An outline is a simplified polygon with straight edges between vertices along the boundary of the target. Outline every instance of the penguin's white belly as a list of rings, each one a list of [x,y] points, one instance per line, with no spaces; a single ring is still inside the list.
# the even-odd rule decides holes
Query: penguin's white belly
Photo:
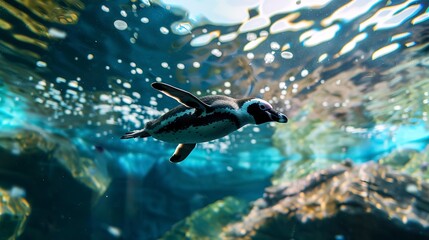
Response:
[[[156,133],[157,132],[150,134],[155,138],[166,142],[177,143],[196,143],[205,142],[220,138],[225,136],[237,129],[236,125],[230,120],[226,119],[221,120],[212,122],[210,124],[198,126],[190,125],[189,127],[175,131],[164,132]]]

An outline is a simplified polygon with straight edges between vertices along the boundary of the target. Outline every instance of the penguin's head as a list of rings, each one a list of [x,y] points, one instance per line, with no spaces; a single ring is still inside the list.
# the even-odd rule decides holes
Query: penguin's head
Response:
[[[273,122],[273,121],[282,123],[286,123],[289,119],[283,114],[274,110],[272,106],[267,101],[260,99],[256,98],[248,100],[243,106],[245,107],[245,108],[248,114],[253,117],[255,125],[256,124],[260,124],[268,122]]]

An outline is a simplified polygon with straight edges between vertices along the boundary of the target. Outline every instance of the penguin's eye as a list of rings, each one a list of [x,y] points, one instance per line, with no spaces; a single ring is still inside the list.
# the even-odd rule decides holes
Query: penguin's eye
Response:
[[[269,109],[269,107],[264,104],[259,104],[259,106],[260,110],[264,111]]]

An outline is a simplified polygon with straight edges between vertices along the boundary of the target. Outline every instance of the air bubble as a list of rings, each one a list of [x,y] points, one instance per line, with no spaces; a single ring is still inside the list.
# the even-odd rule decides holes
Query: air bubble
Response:
[[[200,67],[200,63],[198,62],[193,62],[193,67],[195,68],[199,68]]]
[[[306,77],[309,73],[309,71],[305,69],[303,71],[302,69],[301,75],[302,77]]]
[[[167,62],[162,62],[161,65],[163,68],[168,68],[169,66]]]
[[[110,10],[107,6],[103,5],[101,7],[102,11],[107,12],[111,11]]]
[[[269,53],[265,54],[264,60],[266,64],[270,64],[271,63],[275,60],[275,56],[273,54]]]
[[[120,30],[124,30],[127,29],[128,26],[126,22],[122,20],[116,20],[115,22],[114,20],[114,25],[116,29]]]
[[[285,59],[292,59],[293,58],[293,54],[291,52],[285,51],[281,53],[281,57]]]
[[[47,63],[42,61],[37,61],[36,64],[38,67],[47,67]]]
[[[143,17],[140,19],[142,23],[148,23],[149,21],[149,19],[145,17]]]
[[[222,52],[218,49],[213,49],[211,52],[211,54],[217,57],[221,57],[222,56]]]
[[[185,67],[185,65],[181,63],[178,63],[177,66],[178,69],[184,69]]]
[[[271,42],[270,46],[272,50],[279,50],[280,48],[280,47],[279,43],[275,42]]]
[[[160,30],[161,33],[164,34],[168,34],[169,32],[169,30],[165,27],[161,27]]]

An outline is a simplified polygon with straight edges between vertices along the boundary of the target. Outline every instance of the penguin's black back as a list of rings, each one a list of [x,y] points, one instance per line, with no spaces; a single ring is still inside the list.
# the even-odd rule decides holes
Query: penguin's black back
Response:
[[[230,97],[221,95],[208,95],[210,96],[206,96],[199,98],[201,101],[211,106],[213,106],[217,108],[225,108],[236,109],[241,106],[238,103],[241,101]],[[188,108],[183,105],[180,105],[176,107],[167,112],[157,119],[150,122],[146,125],[146,128],[150,128],[157,125],[159,123],[179,113],[187,110]],[[181,119],[186,119],[189,121],[193,121],[193,119],[197,117],[195,117],[190,114],[187,114],[190,116],[181,117]],[[240,125],[239,121],[234,117],[236,116],[231,116],[238,127]]]
[[[212,104],[217,101],[216,107],[234,108],[232,106],[227,104],[228,103],[232,102],[236,102],[236,99],[229,97],[221,95],[208,95],[210,96],[206,96],[199,98],[201,101],[209,105],[213,105]],[[160,118],[157,120],[162,121],[170,117],[171,116],[183,111],[184,111],[188,108],[182,105],[179,105],[160,117]]]

